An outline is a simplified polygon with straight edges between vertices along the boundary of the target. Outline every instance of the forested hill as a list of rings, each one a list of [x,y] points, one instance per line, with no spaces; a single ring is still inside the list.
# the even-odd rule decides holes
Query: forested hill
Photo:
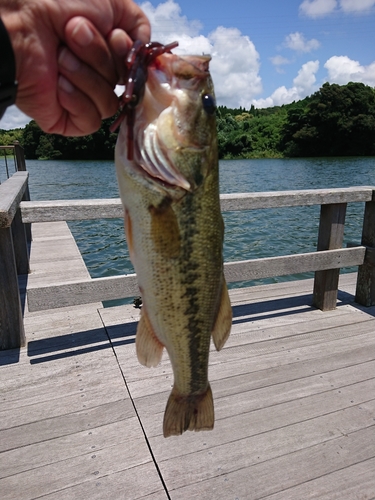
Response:
[[[239,158],[318,156],[368,156],[375,155],[375,89],[360,83],[351,82],[344,86],[326,83],[315,94],[300,101],[278,107],[259,109],[230,109],[219,105],[217,111],[217,121],[219,152],[220,158],[232,159]],[[17,138],[24,147],[26,158],[33,159],[37,158],[84,159],[113,159],[113,152],[117,135],[108,131],[113,119],[104,120],[100,130],[90,136],[70,138],[43,133],[33,120],[21,131],[17,130]],[[0,131],[0,144],[5,144],[4,140],[12,140],[12,131]]]

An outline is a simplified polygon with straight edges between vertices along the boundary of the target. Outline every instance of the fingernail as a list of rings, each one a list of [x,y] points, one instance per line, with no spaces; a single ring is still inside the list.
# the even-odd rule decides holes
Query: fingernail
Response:
[[[85,47],[89,45],[92,41],[94,37],[93,33],[87,24],[84,20],[81,20],[72,31],[72,36],[75,42],[79,45],[83,47]]]
[[[66,48],[65,47],[61,49],[58,59],[58,63],[67,70],[73,72],[75,72],[79,70],[81,65],[80,61]]]
[[[68,93],[72,93],[74,91],[74,87],[64,76],[60,75],[58,79],[58,85],[60,89]]]

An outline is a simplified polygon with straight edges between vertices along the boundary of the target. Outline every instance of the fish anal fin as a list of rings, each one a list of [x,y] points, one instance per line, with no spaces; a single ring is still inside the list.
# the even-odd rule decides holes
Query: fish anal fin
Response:
[[[164,437],[175,436],[180,435],[187,430],[194,431],[212,430],[214,426],[214,408],[211,388],[209,382],[206,391],[198,395],[191,395],[185,396],[180,394],[174,386],[168,400],[164,416],[163,427],[163,433]]]
[[[217,351],[221,350],[228,338],[230,333],[232,322],[232,310],[229,297],[227,286],[224,277],[223,278],[221,296],[220,303],[217,314],[214,326],[212,332],[212,336],[215,347]]]
[[[141,364],[148,367],[156,367],[161,360],[164,346],[157,337],[148,318],[146,310],[143,308],[141,311],[141,317],[138,324],[136,336],[136,350],[138,359]]]

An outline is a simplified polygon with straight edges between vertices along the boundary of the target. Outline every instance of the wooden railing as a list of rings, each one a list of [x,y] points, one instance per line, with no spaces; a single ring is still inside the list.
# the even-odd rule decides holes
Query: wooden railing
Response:
[[[356,301],[363,305],[368,306],[375,304],[375,187],[353,187],[350,188],[232,194],[221,195],[221,207],[223,212],[230,211],[296,206],[321,205],[321,210],[317,252],[225,263],[224,268],[225,275],[228,282],[242,281],[284,275],[315,271],[313,298],[313,304],[323,310],[335,309],[337,300],[339,269],[345,267],[359,266],[356,294]],[[39,287],[28,287],[28,306],[30,311],[34,311],[136,296],[139,292],[135,274],[91,279],[51,286]],[[22,223],[113,218],[123,218],[123,209],[119,199],[94,199],[96,200],[30,201],[21,201]],[[362,242],[358,247],[342,248],[343,241],[346,207],[349,202],[365,202]],[[12,213],[19,202],[23,186],[19,172],[7,182],[13,182],[8,204],[13,206]],[[5,266],[1,261],[10,258],[8,254],[0,255],[0,273]],[[0,211],[0,227],[5,227],[2,221]],[[3,341],[2,346],[12,344]],[[0,303],[0,307],[4,308],[4,302]],[[1,296],[0,301],[8,300]],[[7,217],[8,226],[11,217]]]
[[[11,177],[11,170],[8,163],[10,154],[13,158],[14,168],[15,171],[25,171],[26,167],[23,149],[20,145],[18,141],[15,141],[13,145],[8,145],[4,146],[0,145],[0,158],[3,154],[4,160],[4,165],[7,178]]]
[[[0,349],[8,349],[24,345],[25,339],[21,301],[18,283],[18,275],[28,274],[29,270],[28,244],[31,238],[30,224],[24,224],[21,219],[20,200],[29,200],[28,179],[28,174],[25,170],[25,161],[22,147],[17,143],[13,146],[2,146],[1,150],[7,150],[13,153],[16,172],[10,178],[0,185]],[[7,174],[9,177],[9,171],[7,167]]]

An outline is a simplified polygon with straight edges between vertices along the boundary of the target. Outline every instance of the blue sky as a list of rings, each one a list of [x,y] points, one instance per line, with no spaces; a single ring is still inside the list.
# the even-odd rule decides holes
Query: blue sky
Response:
[[[212,54],[211,69],[218,103],[230,107],[265,107],[289,103],[303,98],[319,89],[324,82],[343,84],[357,80],[375,88],[375,0],[228,0],[224,1],[212,0],[152,0],[145,2],[138,1],[149,17],[152,27],[152,40],[166,43],[178,39],[180,46],[174,51],[181,53],[208,53]],[[29,120],[13,107],[6,114],[0,124],[1,129],[24,125]]]

